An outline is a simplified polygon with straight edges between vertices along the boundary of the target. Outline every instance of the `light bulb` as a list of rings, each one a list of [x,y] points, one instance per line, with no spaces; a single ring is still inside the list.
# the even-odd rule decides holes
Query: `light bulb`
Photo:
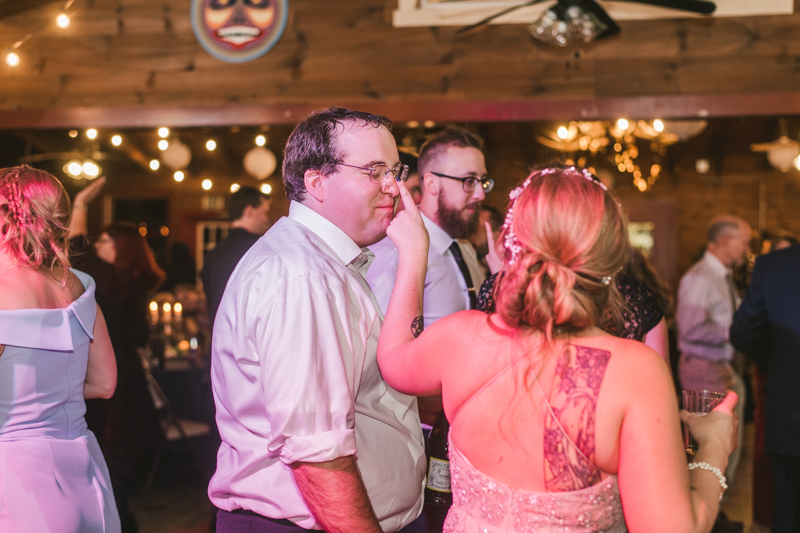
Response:
[[[240,189],[240,185],[237,183],[233,183],[230,187],[231,194],[236,192]]]
[[[156,159],[152,159],[149,164],[150,168],[154,171],[158,170],[160,167],[160,162]]]
[[[204,179],[201,185],[204,190],[210,190],[212,187],[212,181],[209,179]]]
[[[659,133],[664,131],[664,125],[663,121],[659,119],[655,119],[653,122],[653,128]]]
[[[266,143],[266,137],[263,135],[258,135],[255,139],[255,144],[258,146],[264,146]]]
[[[794,159],[793,163],[794,167],[798,170],[800,170],[800,155],[799,155]]]
[[[67,173],[74,177],[79,177],[83,170],[81,163],[77,161],[73,160],[68,163],[66,167]]]
[[[98,134],[97,130],[93,128],[91,128],[86,130],[86,136],[90,139],[96,139],[96,138]]]
[[[99,174],[100,170],[97,164],[90,160],[85,162],[84,162],[82,166],[82,170],[85,175],[90,178],[96,178]]]
[[[162,307],[164,312],[167,313],[169,313],[170,312],[172,308],[170,303],[169,302],[165,302]]]
[[[559,128],[558,126],[557,134],[559,138],[563,140],[567,139],[569,132],[566,126],[560,126]]]
[[[206,146],[207,150],[212,151],[216,149],[217,143],[213,140],[209,140],[206,142]]]
[[[70,18],[67,14],[62,12],[55,18],[56,25],[60,28],[64,29],[69,27],[71,22]]]
[[[151,301],[149,305],[149,308],[151,312],[157,312],[158,310],[158,306],[157,302],[153,301]]]
[[[185,176],[184,172],[179,170],[174,173],[174,180],[177,182],[181,182],[184,180]]]
[[[115,146],[120,146],[122,142],[122,137],[119,135],[113,135],[111,139],[111,143]]]
[[[16,53],[12,51],[9,51],[6,56],[5,60],[8,66],[13,67],[17,67],[20,63],[20,56]]]
[[[168,137],[170,132],[168,128],[166,127],[160,127],[158,130],[158,136],[162,138],[164,138]]]
[[[272,188],[270,184],[265,183],[261,185],[260,189],[263,194],[269,194],[272,192]]]
[[[165,139],[161,139],[158,143],[158,147],[161,151],[165,151],[169,146],[169,142]]]
[[[79,135],[78,131],[73,129],[68,132],[68,134],[71,138],[75,138]]]
[[[624,131],[628,129],[629,125],[629,124],[628,120],[622,118],[618,120],[616,124],[619,129]]]

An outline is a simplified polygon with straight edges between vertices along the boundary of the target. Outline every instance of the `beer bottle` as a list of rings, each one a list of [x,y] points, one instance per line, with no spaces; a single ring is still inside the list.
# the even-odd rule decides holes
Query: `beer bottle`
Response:
[[[425,503],[448,508],[452,503],[452,495],[450,479],[450,465],[448,455],[448,441],[449,423],[443,411],[439,418],[433,427],[426,444],[426,453],[428,465],[425,493]]]

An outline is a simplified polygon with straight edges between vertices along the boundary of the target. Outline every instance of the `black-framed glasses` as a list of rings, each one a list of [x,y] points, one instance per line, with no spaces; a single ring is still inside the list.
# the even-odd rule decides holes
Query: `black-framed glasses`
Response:
[[[481,179],[476,177],[456,177],[430,171],[430,173],[439,177],[461,181],[464,192],[473,193],[479,182],[483,189],[484,193],[489,193],[493,188],[494,184],[494,180],[490,178],[485,178]]]
[[[367,173],[371,181],[375,183],[380,183],[385,180],[395,180],[406,181],[408,177],[408,173],[409,169],[408,165],[398,163],[393,167],[389,167],[385,164],[377,164],[370,167],[364,167],[341,163],[336,163],[340,165],[358,169]]]

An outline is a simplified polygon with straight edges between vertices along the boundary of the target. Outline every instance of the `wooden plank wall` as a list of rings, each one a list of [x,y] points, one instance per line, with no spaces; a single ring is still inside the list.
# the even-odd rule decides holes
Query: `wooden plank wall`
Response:
[[[47,26],[19,48],[23,63],[15,69],[0,64],[0,110],[87,107],[146,106],[214,106],[295,103],[326,105],[337,102],[400,102],[515,101],[575,98],[584,99],[657,95],[711,95],[797,92],[800,87],[800,14],[743,18],[665,20],[621,22],[622,35],[576,50],[561,50],[536,43],[523,25],[497,25],[456,36],[456,28],[392,28],[390,19],[397,0],[292,0],[287,31],[274,49],[261,58],[245,64],[227,64],[208,55],[195,40],[189,21],[190,0],[77,0],[71,27],[60,31],[51,22],[59,6],[55,4],[0,19],[0,51],[32,31]]]

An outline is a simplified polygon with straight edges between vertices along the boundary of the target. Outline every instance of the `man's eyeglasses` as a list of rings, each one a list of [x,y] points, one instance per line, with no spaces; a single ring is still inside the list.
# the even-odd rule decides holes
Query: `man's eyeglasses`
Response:
[[[432,174],[439,177],[461,181],[464,192],[470,193],[474,192],[479,182],[483,189],[484,193],[489,193],[493,188],[494,184],[494,180],[490,178],[465,177],[465,178],[451,176],[435,172],[429,172]]]
[[[409,166],[399,163],[391,168],[384,164],[377,164],[370,167],[363,167],[342,163],[336,163],[340,165],[358,169],[367,173],[371,181],[375,183],[380,183],[386,180],[396,180],[407,181]]]

